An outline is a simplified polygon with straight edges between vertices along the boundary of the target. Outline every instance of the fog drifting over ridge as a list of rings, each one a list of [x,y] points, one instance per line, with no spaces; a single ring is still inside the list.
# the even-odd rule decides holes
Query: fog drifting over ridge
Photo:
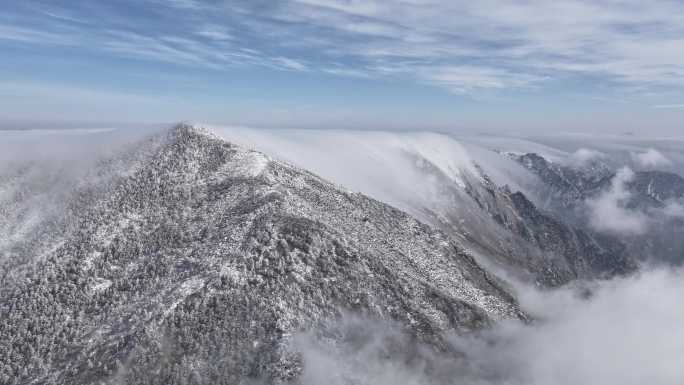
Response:
[[[369,384],[411,384],[440,383],[491,385],[636,385],[645,384],[676,385],[684,378],[684,333],[679,331],[684,315],[679,309],[679,300],[684,294],[684,277],[681,271],[646,270],[635,277],[617,279],[593,284],[589,299],[584,290],[571,287],[545,292],[517,283],[517,291],[523,308],[537,320],[529,326],[515,321],[505,322],[477,336],[463,337],[453,336],[451,343],[468,357],[464,362],[418,350],[417,357],[401,355],[388,359],[386,355],[397,342],[406,344],[391,326],[367,322],[365,331],[369,337],[366,343],[352,346],[351,350],[332,349],[305,339],[305,358],[311,363],[303,378],[311,384],[325,382],[336,384],[350,379]],[[461,175],[452,171],[456,167],[476,173],[470,166],[475,162],[498,184],[522,189],[529,175],[513,164],[489,150],[494,149],[517,150],[518,141],[504,138],[496,140],[497,146],[487,146],[457,141],[444,135],[403,133],[366,133],[298,131],[257,132],[249,129],[225,128],[216,130],[222,137],[266,152],[318,172],[323,176],[381,199],[403,198],[394,194],[408,191],[415,195],[417,182],[425,175],[409,174],[413,165],[392,157],[406,150],[415,151],[435,163],[457,184]],[[615,176],[612,189],[591,209],[613,230],[641,233],[648,224],[639,214],[619,206],[626,197],[624,186],[634,172],[624,167]],[[540,150],[553,160],[572,163],[606,158],[611,149],[610,143],[600,143],[598,148],[569,152],[529,141],[523,151]],[[649,154],[643,166],[653,166],[654,149],[633,143],[628,154]],[[337,174],[338,170],[353,170],[366,175]],[[393,187],[385,189],[363,185],[368,182]],[[388,165],[396,166],[395,172],[384,174],[379,170],[391,170]],[[345,320],[341,327],[344,333],[350,326]],[[359,321],[352,319],[351,324],[359,328]],[[657,165],[672,165],[658,160]]]
[[[647,225],[648,218],[645,214],[634,210],[629,210],[624,207],[630,195],[626,185],[629,182],[634,178],[634,172],[627,167],[622,167],[612,179],[610,189],[599,196],[588,201],[587,205],[590,211],[590,223],[596,230],[627,234],[641,234],[645,232]]]
[[[440,183],[447,183],[462,190],[471,178],[481,179],[480,169],[499,186],[508,185],[514,191],[521,190],[532,196],[536,178],[515,162],[480,145],[461,142],[447,135],[427,132],[346,131],[342,130],[267,130],[242,127],[224,127],[210,126],[211,131],[231,142],[261,151],[273,157],[306,169],[355,192],[360,192],[420,217],[422,208],[434,210],[455,202],[442,194]],[[427,167],[435,169],[432,173]]]
[[[597,283],[590,287],[592,295],[586,299],[586,291],[566,288],[544,293],[518,283],[516,290],[523,309],[536,319],[529,326],[512,320],[472,336],[450,336],[450,344],[466,354],[465,361],[416,346],[397,327],[374,320],[353,319],[341,322],[339,333],[350,333],[353,328],[365,341],[333,349],[305,333],[295,339],[294,348],[302,351],[305,367],[303,382],[311,385],[320,383],[341,384],[350,379],[366,384],[569,385],[680,385],[684,374],[684,313],[680,306],[684,291],[684,273],[670,270],[646,270],[633,277]],[[291,161],[349,188],[395,202],[415,202],[416,194],[422,199],[434,197],[435,190],[421,170],[407,153],[414,151],[434,163],[457,186],[466,171],[478,174],[471,162],[476,161],[499,184],[518,183],[528,177],[519,167],[482,146],[476,146],[437,134],[423,133],[394,134],[390,133],[298,130],[264,131],[240,128],[218,128],[214,131],[228,140],[262,150],[270,156]],[[112,132],[68,132],[43,136],[35,133],[12,133],[14,139],[1,141],[0,176],[20,161],[34,162],[38,169],[30,178],[39,179],[49,174],[50,180],[61,181],[48,187],[65,192],[70,182],[78,182],[99,157],[114,153],[140,137],[142,133]],[[62,195],[31,201],[33,213],[46,212]],[[397,343],[399,347],[411,347],[415,353],[390,355]],[[588,155],[554,150],[557,156],[574,154],[583,160]],[[625,170],[615,184],[628,180],[629,172]],[[28,193],[42,193],[46,190],[35,190]],[[506,144],[501,138],[499,148]]]
[[[99,162],[119,154],[156,130],[126,130],[118,129],[85,128],[75,129],[0,130],[0,214],[0,256],[9,252],[10,248],[25,240],[33,234],[38,227],[50,221],[58,220],[66,215],[68,201],[77,188],[100,183],[109,176],[94,171]]]

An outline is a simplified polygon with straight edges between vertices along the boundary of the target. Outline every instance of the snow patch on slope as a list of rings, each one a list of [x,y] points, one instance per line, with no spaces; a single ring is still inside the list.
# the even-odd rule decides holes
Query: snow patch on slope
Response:
[[[233,177],[242,177],[246,178],[255,177],[261,174],[266,168],[271,160],[265,155],[256,151],[240,151],[228,162],[223,165],[219,173],[229,175]]]

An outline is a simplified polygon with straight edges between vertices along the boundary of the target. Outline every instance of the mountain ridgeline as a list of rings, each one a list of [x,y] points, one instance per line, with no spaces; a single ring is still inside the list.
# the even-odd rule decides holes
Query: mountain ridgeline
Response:
[[[474,334],[502,320],[534,321],[519,307],[513,288],[503,280],[511,277],[546,289],[576,281],[627,275],[637,269],[635,241],[595,231],[580,220],[575,208],[609,188],[615,173],[603,166],[588,171],[559,166],[533,153],[514,159],[540,178],[549,193],[549,202],[534,202],[522,192],[495,183],[477,164],[457,172],[459,179],[419,152],[399,152],[435,185],[430,192],[439,202],[412,200],[402,210],[322,178],[316,174],[197,127],[181,124],[135,143],[76,174],[30,162],[0,171],[0,354],[0,384],[86,384],[304,384],[309,363],[299,337],[306,333],[333,350],[375,339],[361,330],[381,321],[396,326],[407,339],[393,341],[378,355],[398,355],[430,375],[431,384],[453,383],[454,363],[466,357],[448,336]],[[635,207],[662,208],[684,194],[684,182],[671,174],[640,171],[629,183]],[[450,356],[449,371],[442,371],[429,352]],[[342,383],[360,383],[358,377]]]
[[[270,383],[297,381],[304,363],[290,343],[291,335],[333,322],[346,312],[398,322],[416,339],[438,350],[450,349],[443,339],[444,331],[466,333],[505,318],[526,319],[510,292],[444,233],[419,222],[399,210],[360,194],[350,193],[310,173],[230,143],[192,126],[180,125],[137,146],[119,158],[102,163],[109,176],[95,187],[77,189],[67,204],[70,229],[43,229],[51,233],[52,248],[30,242],[14,249],[26,255],[4,265],[0,305],[0,383],[86,384],[91,383],[161,384],[182,383],[243,383],[249,379]]]

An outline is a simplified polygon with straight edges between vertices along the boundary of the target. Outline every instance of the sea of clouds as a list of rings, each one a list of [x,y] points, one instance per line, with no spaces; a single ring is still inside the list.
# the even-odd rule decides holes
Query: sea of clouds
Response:
[[[416,341],[395,324],[351,316],[342,319],[333,332],[337,339],[332,345],[313,333],[297,336],[294,347],[303,353],[304,371],[302,378],[305,384],[347,384],[408,385],[431,384],[476,385],[679,385],[684,377],[684,311],[681,306],[681,299],[684,294],[684,277],[681,271],[653,270],[644,272],[636,276],[597,283],[588,288],[573,287],[544,292],[528,287],[518,287],[522,307],[534,318],[533,322],[506,321],[480,333],[466,336],[447,335],[450,352],[438,352]]]

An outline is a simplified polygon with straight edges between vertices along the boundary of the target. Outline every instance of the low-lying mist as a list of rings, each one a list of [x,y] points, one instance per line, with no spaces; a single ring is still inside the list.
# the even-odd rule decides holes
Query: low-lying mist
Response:
[[[494,329],[487,337],[496,344],[470,344],[469,356],[485,368],[497,371],[504,367],[503,374],[520,384],[668,384],[679,384],[684,376],[684,331],[681,327],[684,313],[678,305],[684,293],[684,278],[681,271],[653,270],[628,278],[620,278],[595,284],[588,299],[584,290],[579,291],[568,288],[546,293],[521,290],[520,299],[523,305],[538,321],[531,326],[509,323]]]
[[[518,289],[523,308],[535,318],[531,324],[508,320],[475,335],[446,337],[451,350],[464,353],[461,357],[451,353],[438,353],[403,333],[397,325],[351,317],[340,322],[336,332],[339,343],[329,343],[311,333],[297,336],[294,346],[301,351],[304,363],[304,384],[381,384],[546,385],[680,385],[684,376],[684,311],[680,305],[684,294],[684,276],[681,271],[652,270],[633,277],[602,282],[586,287],[565,288],[547,292],[525,287]]]

